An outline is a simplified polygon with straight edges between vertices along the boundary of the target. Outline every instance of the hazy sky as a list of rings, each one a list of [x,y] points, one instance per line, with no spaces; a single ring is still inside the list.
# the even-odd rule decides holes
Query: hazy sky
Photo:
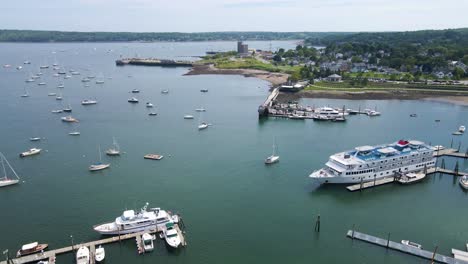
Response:
[[[86,31],[180,32],[229,31],[393,31],[468,27],[468,0],[192,0],[1,0],[0,9],[0,29],[20,29]]]

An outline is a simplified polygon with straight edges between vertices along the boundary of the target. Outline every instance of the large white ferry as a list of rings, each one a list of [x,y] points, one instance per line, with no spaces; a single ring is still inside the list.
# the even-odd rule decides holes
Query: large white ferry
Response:
[[[168,212],[159,208],[153,208],[147,209],[148,203],[146,203],[144,207],[137,213],[133,210],[128,210],[124,211],[122,215],[116,218],[114,222],[112,222],[96,225],[92,228],[97,232],[104,235],[113,235],[133,233],[138,232],[145,231],[157,228],[164,228],[167,223],[178,223],[178,215],[172,215]]]
[[[435,166],[435,159],[433,156],[433,149],[428,145],[422,142],[414,140],[401,140],[391,144],[376,146],[365,146],[357,147],[353,150],[343,152],[331,155],[324,168],[313,172],[309,177],[322,184],[327,183],[339,184],[348,183],[356,183],[370,181],[376,179],[394,176],[397,173],[405,174],[409,172],[424,170],[424,167],[430,168]]]

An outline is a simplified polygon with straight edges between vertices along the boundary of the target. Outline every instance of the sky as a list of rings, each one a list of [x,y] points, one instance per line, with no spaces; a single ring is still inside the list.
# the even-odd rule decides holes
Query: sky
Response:
[[[0,29],[16,29],[82,31],[169,32],[251,31],[309,31],[316,32],[339,31],[407,31],[426,29],[440,29],[468,27],[468,0],[268,0],[0,0]]]

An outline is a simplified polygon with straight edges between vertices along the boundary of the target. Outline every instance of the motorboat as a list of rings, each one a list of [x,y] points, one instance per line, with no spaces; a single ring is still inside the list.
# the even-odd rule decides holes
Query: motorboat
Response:
[[[184,115],[184,119],[194,119],[194,116],[192,115]]]
[[[99,103],[97,102],[99,101],[95,100],[86,99],[82,101],[81,104],[84,105],[93,105]]]
[[[466,129],[466,127],[462,125],[463,126],[460,126],[458,130],[459,132],[464,133]]]
[[[20,250],[17,251],[17,255],[16,255],[18,258],[24,256],[41,252],[48,248],[48,244],[39,244],[38,242],[34,242],[32,243],[26,244],[22,246]]]
[[[127,100],[129,101],[127,102],[132,103],[138,103],[139,101],[137,98],[133,97]]]
[[[398,178],[398,182],[405,185],[415,183],[423,180],[426,176],[426,174],[422,172],[415,173],[413,172],[409,172],[411,173],[407,173]]]
[[[103,235],[117,235],[133,233],[153,230],[157,228],[159,229],[163,229],[166,223],[174,222],[178,222],[178,217],[172,215],[168,212],[159,208],[148,208],[149,203],[146,203],[145,206],[138,211],[132,210],[128,210],[124,211],[122,215],[117,217],[114,221],[101,224],[93,226],[93,229],[97,232]]]
[[[4,155],[1,153],[0,152],[0,157],[4,175],[0,179],[0,187],[4,187],[12,185],[19,183],[20,179],[20,178],[15,171]],[[6,168],[5,163],[9,168],[10,170],[15,177],[16,178],[10,178],[8,177]]]
[[[39,141],[42,139],[39,137],[32,137],[28,139],[31,141]]]
[[[291,114],[293,115],[289,115],[288,118],[294,120],[305,120],[306,118],[306,116],[295,114]]]
[[[201,130],[208,128],[208,124],[204,122],[202,122],[202,123],[198,125],[198,129]]]
[[[61,89],[65,88],[64,84],[60,84],[56,87],[58,88],[62,88]]]
[[[87,76],[88,79],[93,79],[97,77],[93,75],[92,75]]]
[[[142,239],[144,250],[145,252],[149,252],[153,251],[154,247],[154,243],[153,242],[154,238],[151,234],[147,233],[145,233],[142,235]]]
[[[27,83],[32,82],[36,81],[35,80],[34,78],[30,78],[28,79],[24,82],[29,82]]]
[[[417,114],[410,114],[410,117],[417,117]]]
[[[463,188],[467,190],[468,190],[468,176],[464,175],[466,176],[462,176],[459,181],[459,182],[462,187]]]
[[[18,70],[20,70],[24,67],[20,66],[17,66],[16,69]]]
[[[205,109],[201,107],[202,108],[198,108],[194,110],[197,112],[204,112],[207,110]]]
[[[75,136],[79,136],[80,134],[80,132],[78,131],[73,131],[68,133],[70,134],[68,135]]]
[[[49,95],[47,96],[56,96],[57,94],[52,92],[47,94]]]
[[[381,113],[374,110],[369,110],[371,111],[366,111],[366,114],[369,116],[380,116],[381,114]]]
[[[90,262],[90,253],[89,248],[85,246],[81,246],[78,250],[76,254],[76,264],[89,264]]]
[[[154,105],[152,103],[148,102],[146,104],[147,109],[148,108],[153,108]]]
[[[155,112],[151,112],[147,115],[152,116],[157,116],[157,113]]]
[[[120,155],[120,148],[116,140],[115,139],[114,137],[113,139],[113,143],[112,147],[107,150],[106,149],[106,154],[110,156],[116,156]]]
[[[162,90],[161,93],[164,94],[168,94],[169,92],[169,90],[165,89],[166,90]]]
[[[62,113],[63,111],[64,110],[56,109],[58,110],[53,110],[50,112],[55,113]]]
[[[105,81],[101,80],[96,80],[95,83],[98,84],[104,84]]]
[[[144,159],[159,160],[160,160],[164,157],[163,155],[155,154],[146,154],[144,157]]]
[[[273,151],[272,149],[272,155],[266,158],[265,160],[265,164],[272,164],[278,162],[279,162],[279,158],[280,158],[276,153],[277,148],[275,142],[274,142],[272,147]]]
[[[62,100],[63,99],[62,95],[57,95],[56,98],[56,100]]]
[[[181,239],[174,225],[174,223],[168,223],[164,226],[167,228],[163,229],[163,236],[165,240],[167,245],[173,248],[178,248],[181,244]]]
[[[312,119],[315,121],[328,121],[334,119],[331,117],[329,117],[325,115],[321,115],[318,114],[314,115],[313,114]]]
[[[138,93],[141,91],[137,89],[134,89],[130,92],[133,93]]]
[[[64,122],[79,122],[79,121],[71,116],[65,116],[67,117],[63,117],[60,119]]]
[[[80,72],[74,71],[69,72],[73,75],[80,75]]]
[[[40,86],[43,86],[47,84],[45,82],[41,82],[37,84]]]
[[[88,78],[84,78],[80,81],[82,82],[86,82],[84,83],[89,82],[90,82],[90,79]]]
[[[47,65],[42,65],[41,64],[40,69],[46,69],[50,67]]]
[[[99,245],[98,249],[97,247],[95,253],[95,258],[96,262],[100,262],[104,261],[105,257],[105,251],[103,247],[101,246],[103,245]]]
[[[41,149],[35,148],[31,148],[30,150],[23,152],[20,154],[20,157],[25,157],[39,154],[41,151]]]
[[[422,249],[422,245],[418,244],[419,243],[412,242],[408,240],[403,240],[400,242],[404,245],[414,247],[420,249]]]
[[[99,146],[98,150],[99,154],[99,162],[96,163],[89,166],[89,170],[92,171],[98,171],[106,169],[110,167],[110,164],[106,164],[102,163],[102,158],[100,146]]]
[[[201,89],[200,92],[206,93],[207,91],[208,93],[208,89]]]
[[[22,62],[25,64],[31,64],[31,62],[26,60],[27,61]]]

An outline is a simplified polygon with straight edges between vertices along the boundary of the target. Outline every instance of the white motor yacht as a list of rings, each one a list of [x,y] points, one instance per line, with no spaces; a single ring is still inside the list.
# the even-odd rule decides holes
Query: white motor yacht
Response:
[[[152,235],[148,233],[144,233],[142,236],[142,240],[145,253],[146,252],[148,252],[153,251],[154,247],[153,239],[154,241],[154,239]]]
[[[165,240],[167,244],[168,245],[173,248],[178,248],[181,244],[181,239],[177,231],[174,226],[174,223],[168,223],[167,222],[166,227],[163,231],[163,235]]]
[[[202,122],[202,123],[198,125],[198,129],[201,130],[208,128],[208,124],[204,122]]]
[[[93,226],[93,229],[97,232],[104,235],[115,235],[133,233],[153,230],[157,227],[160,228],[164,228],[166,223],[173,222],[177,222],[178,218],[177,218],[166,211],[159,208],[152,208],[148,209],[148,203],[146,203],[144,207],[139,210],[141,211],[128,210],[124,211],[122,215],[118,217],[112,222],[105,223]]]
[[[192,115],[184,115],[184,119],[194,119],[194,116]]]
[[[41,149],[35,148],[31,148],[30,150],[23,152],[20,154],[20,157],[25,157],[39,154],[41,151]]]
[[[65,116],[67,117],[63,117],[60,119],[64,122],[77,122],[79,121],[71,116]]]
[[[100,244],[98,248],[96,248],[95,257],[96,262],[100,262],[104,261],[105,257],[105,251],[103,247],[102,248],[102,244],[101,246]]]
[[[88,248],[88,247],[83,246],[79,248],[76,254],[76,264],[89,264],[90,262],[90,252]]]
[[[154,105],[152,103],[148,102],[146,104],[147,109],[148,108],[153,108]]]
[[[81,104],[84,105],[93,105],[98,103],[98,101],[96,100],[86,99],[82,101]]]
[[[459,182],[462,187],[463,188],[467,190],[468,190],[468,176],[464,175],[466,176],[462,176],[459,181]]]

